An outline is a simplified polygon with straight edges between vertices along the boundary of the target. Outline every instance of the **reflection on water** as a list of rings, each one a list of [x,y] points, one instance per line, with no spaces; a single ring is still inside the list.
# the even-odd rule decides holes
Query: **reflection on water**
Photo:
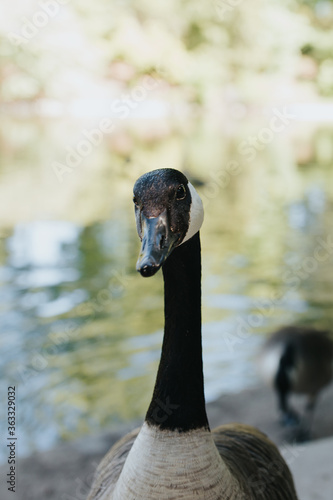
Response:
[[[1,216],[0,267],[1,349],[0,372],[3,379],[18,386],[20,447],[21,454],[51,446],[60,439],[69,439],[102,429],[118,421],[142,416],[149,402],[159,358],[163,323],[163,292],[161,275],[143,281],[134,270],[139,244],[135,229],[131,203],[132,183],[144,170],[164,166],[183,168],[190,164],[189,175],[202,182],[198,189],[204,199],[206,216],[202,234],[203,264],[203,340],[206,396],[209,401],[226,392],[240,390],[257,382],[253,361],[263,335],[280,324],[295,322],[307,323],[330,328],[333,315],[330,301],[332,294],[333,175],[330,158],[318,146],[329,131],[316,131],[300,139],[293,135],[277,140],[258,154],[255,162],[248,165],[237,154],[238,137],[229,138],[222,143],[218,132],[193,129],[186,138],[170,136],[153,143],[139,143],[126,159],[107,143],[61,186],[47,167],[61,149],[59,125],[49,124],[44,131],[44,150],[39,143],[33,152],[31,137],[38,138],[39,130],[37,125],[9,123],[10,138],[0,172],[0,193],[4,193],[8,218]],[[240,174],[222,182],[221,172],[231,159],[243,165]],[[24,213],[19,204],[22,191],[26,193]],[[20,141],[17,146],[11,143],[14,128]],[[24,150],[28,159],[23,171]],[[8,196],[9,186],[12,190],[12,201]]]

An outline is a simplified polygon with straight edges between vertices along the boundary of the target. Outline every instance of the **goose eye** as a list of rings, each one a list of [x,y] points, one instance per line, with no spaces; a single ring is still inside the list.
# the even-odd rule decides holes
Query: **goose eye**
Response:
[[[184,186],[185,185],[180,185],[177,190],[176,194],[176,198],[177,200],[181,200],[185,198],[186,196],[186,190]]]
[[[137,200],[136,196],[134,196],[133,199],[134,204],[137,206],[138,206],[138,198]]]

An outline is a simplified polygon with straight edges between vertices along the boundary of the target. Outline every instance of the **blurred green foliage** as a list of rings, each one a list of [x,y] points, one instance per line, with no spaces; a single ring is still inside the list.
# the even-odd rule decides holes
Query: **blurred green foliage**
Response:
[[[172,87],[180,87],[186,102],[209,103],[218,90],[228,85],[237,85],[244,99],[251,102],[261,100],[256,81],[264,76],[277,75],[299,83],[310,82],[321,95],[331,95],[333,91],[332,33],[333,1],[289,0],[213,0],[206,2],[194,0],[148,2],[147,0],[90,1],[30,0],[20,7],[7,5],[8,21],[0,23],[0,99],[7,104],[19,100],[35,100],[44,96],[61,100],[73,98],[75,93],[72,89],[73,80],[85,77],[105,82],[120,81],[130,87],[141,75],[154,72]]]

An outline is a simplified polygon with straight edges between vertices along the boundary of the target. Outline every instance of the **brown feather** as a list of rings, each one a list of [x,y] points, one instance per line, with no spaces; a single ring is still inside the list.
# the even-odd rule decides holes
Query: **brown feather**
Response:
[[[234,492],[234,496],[222,500],[298,500],[290,471],[275,445],[261,432],[253,427],[241,424],[227,424],[214,429],[212,433],[215,444],[221,457],[233,476],[237,479],[238,485]],[[129,452],[140,430],[136,429],[115,444],[102,461],[96,472],[93,487],[87,500],[103,500],[111,497]],[[107,497],[102,496],[107,493]]]
[[[129,452],[141,428],[137,428],[126,435],[117,442],[104,457],[98,467],[95,473],[93,485],[87,500],[97,500],[101,499],[106,491],[111,495],[119,477]]]
[[[254,500],[295,500],[297,497],[292,477],[290,471],[275,444],[269,440],[267,436],[253,427],[241,424],[228,424],[219,427],[213,430],[214,441],[223,460],[229,468],[233,476],[238,478],[240,484],[239,491],[239,499]]]

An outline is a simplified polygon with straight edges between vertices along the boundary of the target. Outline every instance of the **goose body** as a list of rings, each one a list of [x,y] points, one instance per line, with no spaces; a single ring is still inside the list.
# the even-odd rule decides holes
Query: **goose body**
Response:
[[[161,357],[153,395],[142,427],[127,435],[114,446],[104,458],[96,472],[95,479],[88,500],[297,500],[291,473],[275,445],[261,432],[249,426],[238,424],[222,426],[210,432],[205,406],[202,361],[201,328],[201,256],[199,230],[203,220],[203,208],[199,196],[183,174],[173,169],[162,169],[145,174],[134,185],[134,194],[137,228],[142,244],[137,269],[144,277],[152,276],[162,267],[165,290],[165,326]]]
[[[287,424],[298,423],[299,417],[289,405],[288,399],[291,393],[304,394],[308,396],[307,410],[309,414],[307,418],[311,418],[319,393],[333,379],[333,343],[326,332],[304,327],[287,326],[273,333],[264,345],[259,357],[259,368],[265,381],[274,387],[277,393],[279,409],[281,413],[282,423]]]

